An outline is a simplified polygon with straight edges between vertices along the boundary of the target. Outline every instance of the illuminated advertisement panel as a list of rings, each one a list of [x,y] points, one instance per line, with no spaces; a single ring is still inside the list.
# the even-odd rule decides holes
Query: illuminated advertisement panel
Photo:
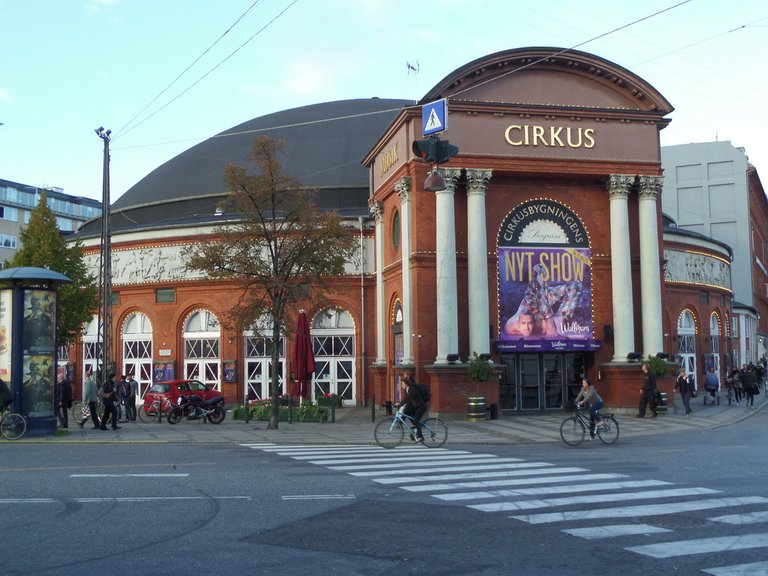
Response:
[[[500,229],[498,240],[499,339],[497,347],[500,352],[578,351],[599,349],[600,343],[594,339],[592,304],[591,252],[587,234],[579,218],[566,206],[550,200],[536,199],[522,204],[508,214]]]

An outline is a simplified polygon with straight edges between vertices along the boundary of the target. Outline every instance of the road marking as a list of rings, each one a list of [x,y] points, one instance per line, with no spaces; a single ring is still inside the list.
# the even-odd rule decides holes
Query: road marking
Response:
[[[456,459],[455,454],[443,454],[431,456],[424,456],[423,450],[421,454],[415,454],[408,456],[398,457],[382,458],[378,456],[364,457],[339,458],[338,456],[334,459],[311,459],[305,460],[312,464],[321,465],[347,465],[355,463],[363,464],[368,463],[380,463],[384,461],[391,463],[399,463],[402,465],[407,465],[414,462],[419,463],[428,463],[433,462],[438,463],[442,461]],[[482,455],[462,455],[462,458],[469,460],[478,459],[482,458]]]
[[[763,562],[749,563],[730,566],[702,569],[703,572],[717,576],[768,576],[768,562]]]
[[[373,481],[384,484],[411,483],[431,482],[441,480],[459,480],[463,479],[503,477],[537,475],[542,475],[578,472],[585,472],[585,468],[573,467],[564,467],[560,468],[552,467],[553,468],[514,470],[515,471],[488,472],[478,471],[474,473],[448,474],[447,475],[425,476],[411,475],[408,470],[407,476],[388,478],[373,479]]]
[[[709,518],[710,521],[738,525],[754,524],[757,523],[768,522],[768,511],[759,511],[755,512],[740,514],[727,515]]]
[[[91,503],[138,502],[202,500],[251,500],[252,496],[172,496],[168,497],[162,496],[154,497],[94,497],[72,498],[52,499],[48,498],[6,499],[0,499],[0,504],[32,504],[43,503],[48,504],[64,502]]]
[[[710,554],[720,552],[764,547],[768,547],[768,533],[753,534],[707,538],[668,542],[626,548],[627,550],[655,558],[666,558],[696,554]]]
[[[599,509],[579,510],[564,512],[511,516],[510,517],[531,524],[538,524],[568,521],[574,521],[617,517],[621,518],[672,514],[682,512],[752,504],[763,504],[768,502],[768,498],[755,496],[753,497],[737,497],[715,498],[707,500],[699,500],[683,502]]]
[[[151,497],[108,497],[100,498],[96,497],[90,498],[75,498],[67,500],[81,503],[125,502],[144,502],[167,501],[189,501],[212,500],[252,500],[252,496],[160,496],[155,496]]]
[[[571,484],[560,486],[552,486],[529,488],[522,488],[514,490],[502,490],[478,492],[466,492],[438,495],[433,497],[448,501],[519,496],[527,496],[549,494],[574,494],[582,492],[589,492],[633,488],[667,485],[672,484],[669,482],[654,480],[644,481],[607,482],[599,483],[590,483],[582,485],[575,485]]]
[[[191,475],[187,473],[169,473],[165,474],[161,473],[128,473],[124,474],[70,474],[69,478],[116,478],[127,477],[134,478],[138,477],[145,478],[151,478],[156,477],[160,478],[173,477],[187,477]]]
[[[281,497],[284,500],[322,500],[345,499],[354,499],[357,497],[354,495],[341,495],[326,494],[324,495],[285,495]]]
[[[478,471],[478,463],[473,461],[471,465],[461,466],[451,464],[463,464],[467,460],[457,460],[455,461],[441,461],[439,466],[434,467],[414,468],[409,468],[409,473],[453,472]],[[350,475],[366,477],[391,475],[393,471],[402,472],[402,465],[387,465],[387,470],[380,470],[368,471],[369,466],[353,467],[355,466],[333,467],[330,469],[337,470],[347,471]],[[521,463],[507,463],[491,461],[495,463],[484,464],[481,469],[484,470],[520,469]],[[553,466],[552,464],[540,463],[540,466]],[[532,465],[524,465],[532,468],[538,466]],[[364,471],[353,472],[360,469]]]
[[[492,512],[503,512],[517,510],[538,509],[572,505],[578,505],[594,503],[599,504],[609,502],[658,499],[686,496],[696,496],[709,494],[720,493],[719,490],[697,487],[691,488],[676,488],[664,490],[650,490],[633,492],[607,493],[588,495],[583,495],[577,498],[572,497],[543,499],[539,500],[527,500],[470,505],[467,507],[481,511]]]
[[[548,477],[522,478],[487,481],[467,482],[463,482],[452,484],[436,484],[417,486],[400,486],[404,490],[418,492],[459,489],[484,488],[502,486],[517,486],[547,484],[569,482],[578,482],[594,480],[609,480],[613,479],[626,478],[625,475],[613,473],[600,473],[598,474],[587,474],[569,475]]]
[[[577,537],[585,539],[597,539],[635,535],[669,532],[672,530],[645,524],[622,524],[618,525],[610,525],[586,528],[568,529],[562,531]]]

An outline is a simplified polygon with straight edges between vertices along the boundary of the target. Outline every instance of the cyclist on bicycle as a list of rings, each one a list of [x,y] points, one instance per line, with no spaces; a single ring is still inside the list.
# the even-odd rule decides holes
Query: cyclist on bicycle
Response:
[[[590,438],[594,438],[596,429],[603,422],[596,422],[598,414],[598,410],[603,407],[603,402],[589,378],[583,376],[582,383],[582,388],[576,399],[577,406],[581,407],[587,403],[589,404],[590,424]]]
[[[416,429],[414,441],[418,444],[423,442],[422,429],[421,420],[427,408],[427,404],[424,400],[420,391],[414,380],[412,371],[406,370],[401,378],[402,397],[402,403],[399,409],[405,414],[413,418]]]

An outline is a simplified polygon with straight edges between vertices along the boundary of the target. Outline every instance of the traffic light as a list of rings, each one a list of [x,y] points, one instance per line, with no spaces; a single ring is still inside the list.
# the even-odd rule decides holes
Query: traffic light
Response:
[[[438,164],[447,162],[452,157],[458,154],[459,150],[458,146],[450,144],[450,141],[437,140],[437,148],[436,159],[433,161]]]
[[[447,162],[450,158],[458,154],[459,148],[448,141],[441,140],[435,136],[430,138],[419,140],[415,140],[412,145],[412,150],[415,155],[425,161],[430,163],[439,164]]]

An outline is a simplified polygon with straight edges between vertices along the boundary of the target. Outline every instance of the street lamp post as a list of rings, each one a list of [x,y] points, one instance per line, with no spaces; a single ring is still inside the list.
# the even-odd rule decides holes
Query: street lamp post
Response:
[[[103,177],[100,254],[99,285],[100,289],[97,346],[97,360],[100,364],[100,369],[97,365],[97,372],[100,376],[100,382],[103,383],[107,380],[109,372],[112,368],[112,325],[111,302],[111,246],[110,211],[109,147],[111,131],[100,127],[94,131],[103,141]]]

